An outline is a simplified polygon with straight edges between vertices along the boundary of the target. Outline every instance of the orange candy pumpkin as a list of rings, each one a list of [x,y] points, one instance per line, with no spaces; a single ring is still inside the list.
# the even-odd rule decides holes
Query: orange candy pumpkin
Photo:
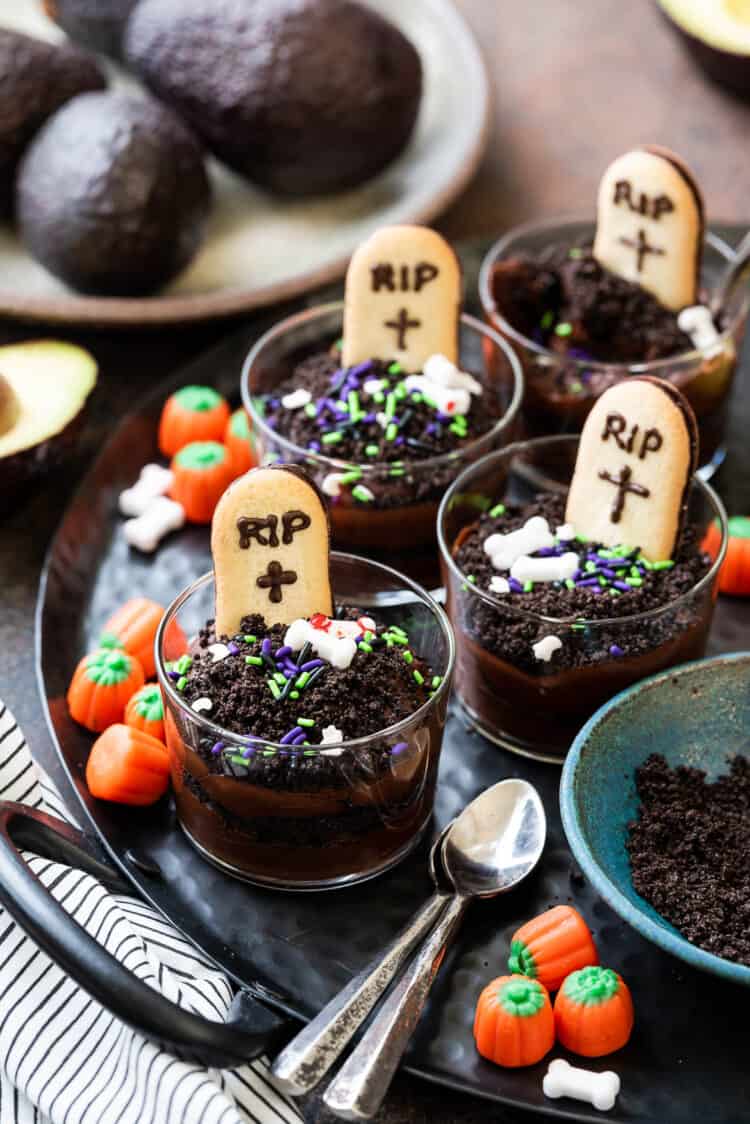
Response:
[[[73,719],[93,732],[100,732],[115,723],[122,722],[125,708],[131,696],[143,686],[145,678],[142,666],[137,659],[122,649],[101,648],[82,658],[75,671],[67,695],[68,706]]]
[[[257,463],[251,446],[248,416],[243,407],[233,412],[229,419],[223,437],[223,442],[227,448],[234,475],[241,476]]]
[[[180,450],[173,459],[171,466],[174,476],[171,492],[172,497],[183,506],[188,520],[195,523],[210,523],[216,506],[221,496],[235,476],[226,447],[216,441],[191,443]]]
[[[727,552],[719,573],[718,585],[720,592],[732,595],[746,596],[750,595],[750,516],[733,516],[728,519],[728,535]],[[718,555],[721,542],[720,526],[712,522],[703,540],[702,549],[715,559]]]
[[[530,920],[515,932],[512,938],[508,965],[511,972],[521,974],[540,980],[549,991],[556,991],[566,976],[576,969],[598,964],[598,954],[588,927],[579,913],[569,905],[559,905]]]
[[[563,982],[554,1003],[554,1018],[557,1037],[560,1044],[575,1053],[587,1057],[600,1057],[620,1049],[629,1039],[634,1021],[633,1003],[629,990],[620,975],[608,968],[593,966],[572,972]]]
[[[101,799],[135,806],[152,804],[166,792],[169,782],[169,761],[167,748],[163,743],[147,733],[122,724],[116,724],[109,727],[96,741],[92,747],[86,769],[86,783],[92,795]]]
[[[484,988],[477,1003],[474,1024],[474,1034],[477,1050],[482,1056],[498,1065],[513,1068],[532,1065],[541,1060],[554,1044],[554,1017],[547,990],[539,981],[516,975],[498,977]]]
[[[163,702],[160,689],[157,684],[146,684],[130,698],[125,708],[124,717],[125,724],[148,734],[160,741],[164,741],[164,713]]]
[[[158,441],[160,450],[166,457],[172,457],[187,444],[198,441],[221,441],[229,416],[229,407],[225,399],[212,388],[198,385],[190,385],[180,389],[168,398],[163,408],[159,424]]]
[[[154,643],[157,630],[165,611],[161,605],[143,596],[129,600],[106,621],[100,643],[104,647],[121,647],[140,662],[147,678],[151,678],[155,674]]]

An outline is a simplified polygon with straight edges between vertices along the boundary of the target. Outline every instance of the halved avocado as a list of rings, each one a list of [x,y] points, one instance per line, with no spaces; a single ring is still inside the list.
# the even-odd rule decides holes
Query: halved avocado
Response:
[[[69,343],[52,340],[38,340],[0,347],[0,512],[6,513],[21,499],[27,487],[59,464],[74,443],[85,403],[97,380],[97,363],[87,351]]]
[[[658,0],[662,11],[681,35],[687,47],[708,75],[717,82],[746,97],[750,94],[750,0]]]

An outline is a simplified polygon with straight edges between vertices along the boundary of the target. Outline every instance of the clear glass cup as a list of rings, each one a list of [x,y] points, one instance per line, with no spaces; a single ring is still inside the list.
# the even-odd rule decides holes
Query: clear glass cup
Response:
[[[317,889],[358,882],[376,875],[396,864],[416,845],[431,819],[439,760],[454,664],[454,639],[446,614],[424,589],[396,571],[362,558],[336,553],[331,554],[331,579],[336,603],[359,606],[378,621],[405,627],[415,651],[424,655],[442,682],[431,698],[409,717],[375,734],[334,745],[301,748],[248,738],[225,730],[191,709],[171,682],[165,666],[187,651],[191,640],[214,614],[214,574],[206,574],[181,593],[166,611],[156,638],[157,674],[165,701],[165,728],[178,820],[191,842],[211,863],[244,880],[285,889]],[[217,753],[211,752],[219,741],[225,748]]]
[[[328,497],[333,546],[364,554],[399,568],[430,588],[437,583],[439,569],[435,529],[439,501],[452,480],[469,462],[511,441],[523,392],[523,381],[519,361],[503,338],[476,318],[463,314],[460,325],[460,366],[498,394],[503,412],[491,429],[474,442],[441,456],[404,463],[405,475],[390,477],[388,464],[358,464],[298,447],[266,424],[258,397],[269,393],[291,375],[297,364],[311,355],[330,350],[342,334],[343,302],[336,302],[299,313],[280,322],[258,340],[244,361],[241,384],[243,402],[251,421],[251,438],[259,464],[277,460],[301,464],[320,486],[328,473],[358,470],[360,482],[374,494],[374,501],[362,503],[346,488],[339,497]]]
[[[557,436],[515,444],[482,459],[462,473],[445,496],[439,512],[438,535],[448,611],[456,636],[456,692],[465,712],[481,733],[506,749],[545,761],[561,762],[578,730],[600,705],[627,686],[662,669],[704,656],[716,598],[718,571],[726,549],[727,529],[724,507],[714,491],[696,475],[690,486],[687,523],[696,527],[701,543],[713,520],[721,528],[721,545],[708,572],[687,592],[657,609],[624,617],[593,619],[545,616],[523,608],[519,599],[499,596],[478,587],[454,560],[454,553],[480,515],[498,503],[528,503],[539,493],[567,494],[578,446],[577,436]],[[575,657],[572,666],[525,660],[520,667],[507,652],[510,629],[528,646],[548,635],[558,636]],[[639,653],[627,654],[637,635]]]
[[[728,401],[744,336],[748,310],[748,296],[744,287],[736,294],[727,312],[725,326],[716,345],[702,351],[697,349],[662,360],[640,363],[611,363],[558,354],[515,329],[504,316],[493,295],[492,278],[495,263],[520,256],[541,257],[550,250],[591,244],[596,227],[592,218],[562,217],[520,225],[507,233],[486,253],[479,276],[479,294],[485,317],[513,346],[523,366],[526,388],[523,408],[526,436],[579,432],[587,415],[600,393],[623,378],[634,374],[665,378],[679,388],[690,401],[699,423],[701,465],[709,466],[708,476],[721,462]],[[704,244],[700,284],[702,300],[709,300],[719,278],[734,256],[732,248],[714,233],[708,231]]]

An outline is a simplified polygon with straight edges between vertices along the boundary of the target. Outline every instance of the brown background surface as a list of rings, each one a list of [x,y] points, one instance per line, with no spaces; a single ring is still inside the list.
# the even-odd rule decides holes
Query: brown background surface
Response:
[[[541,214],[592,209],[597,182],[605,164],[632,143],[656,142],[672,146],[691,163],[705,191],[709,216],[739,223],[750,216],[748,160],[750,107],[707,83],[649,0],[457,0],[484,50],[494,85],[494,113],[488,153],[474,182],[438,225],[453,238],[496,235],[513,223]],[[102,370],[78,460],[68,471],[38,491],[18,513],[0,526],[0,693],[15,712],[38,756],[50,760],[50,743],[39,714],[33,671],[33,613],[39,572],[47,544],[75,480],[121,414],[141,392],[238,326],[235,322],[129,334],[60,332],[92,349]],[[378,1120],[392,1124],[465,1124],[482,1119],[490,1124],[532,1119],[400,1077]],[[747,396],[738,389],[733,399],[733,452],[719,483],[735,511],[750,509],[750,457],[746,439],[750,418]],[[16,324],[0,323],[0,342],[44,333]],[[327,1119],[312,1101],[306,1109],[309,1122]],[[739,617],[737,640],[745,628]]]

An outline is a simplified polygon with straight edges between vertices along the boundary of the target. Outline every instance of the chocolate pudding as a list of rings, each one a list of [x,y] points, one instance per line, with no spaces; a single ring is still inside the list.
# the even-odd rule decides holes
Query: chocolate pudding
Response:
[[[335,619],[320,616],[268,628],[260,615],[245,617],[237,635],[216,637],[209,622],[185,654],[166,669],[169,679],[188,709],[169,707],[166,730],[178,817],[191,839],[211,860],[254,881],[311,887],[376,873],[395,863],[416,841],[431,816],[447,694],[442,683],[399,624],[378,622],[356,609],[339,607]],[[401,723],[391,734],[380,734]]]
[[[701,550],[695,526],[687,526],[673,560],[648,561],[637,548],[603,546],[574,536],[564,522],[565,496],[545,493],[519,505],[496,503],[461,530],[453,543],[452,556],[464,579],[460,583],[444,564],[449,612],[457,634],[457,689],[466,708],[481,729],[519,751],[552,758],[562,757],[582,725],[602,703],[630,684],[657,671],[704,654],[713,607],[710,587],[692,592],[711,567],[711,559]],[[518,530],[534,517],[545,519],[555,544],[530,553],[530,557],[568,562],[570,575],[561,581],[519,581],[495,569],[484,545],[489,536]]]

